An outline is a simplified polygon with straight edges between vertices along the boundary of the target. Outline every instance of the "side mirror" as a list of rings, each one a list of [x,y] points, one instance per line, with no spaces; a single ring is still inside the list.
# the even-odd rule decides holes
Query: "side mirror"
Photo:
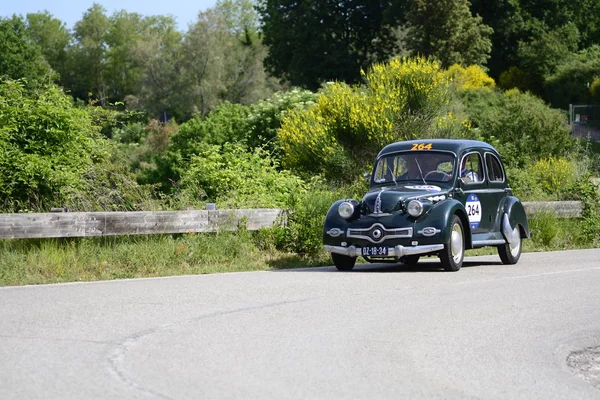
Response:
[[[371,173],[367,172],[363,174],[363,178],[367,181],[370,181],[371,179]]]

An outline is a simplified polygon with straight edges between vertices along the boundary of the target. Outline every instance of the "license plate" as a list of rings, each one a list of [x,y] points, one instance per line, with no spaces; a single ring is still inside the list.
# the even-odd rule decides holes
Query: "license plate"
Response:
[[[362,256],[379,257],[386,257],[388,254],[388,247],[384,246],[370,246],[368,247],[363,247],[361,248]]]

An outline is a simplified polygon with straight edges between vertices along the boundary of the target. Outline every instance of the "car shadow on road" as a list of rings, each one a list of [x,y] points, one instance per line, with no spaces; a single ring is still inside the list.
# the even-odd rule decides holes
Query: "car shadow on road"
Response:
[[[420,262],[415,266],[411,266],[400,263],[391,263],[357,264],[353,270],[345,273],[422,273],[429,272],[433,273],[440,272],[446,272],[439,261],[431,259]],[[286,266],[278,266],[276,262],[271,263],[272,268],[271,272],[309,272],[342,273],[335,268],[335,266],[330,266],[290,268],[288,263]],[[502,265],[502,261],[464,261],[462,268],[478,267],[496,265]]]

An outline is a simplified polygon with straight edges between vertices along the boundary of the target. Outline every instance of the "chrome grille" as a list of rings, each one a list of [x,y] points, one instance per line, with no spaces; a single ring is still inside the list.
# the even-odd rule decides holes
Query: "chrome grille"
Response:
[[[413,228],[400,228],[388,229],[378,222],[367,228],[349,228],[347,231],[347,238],[363,239],[373,243],[380,243],[388,239],[407,238],[411,238],[413,235]]]

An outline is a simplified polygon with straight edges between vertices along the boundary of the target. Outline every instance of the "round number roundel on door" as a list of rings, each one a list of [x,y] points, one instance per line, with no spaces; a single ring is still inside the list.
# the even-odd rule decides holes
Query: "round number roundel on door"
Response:
[[[475,194],[470,194],[467,199],[465,206],[467,213],[471,229],[476,229],[479,225],[481,221],[482,211],[481,204],[478,198]]]

